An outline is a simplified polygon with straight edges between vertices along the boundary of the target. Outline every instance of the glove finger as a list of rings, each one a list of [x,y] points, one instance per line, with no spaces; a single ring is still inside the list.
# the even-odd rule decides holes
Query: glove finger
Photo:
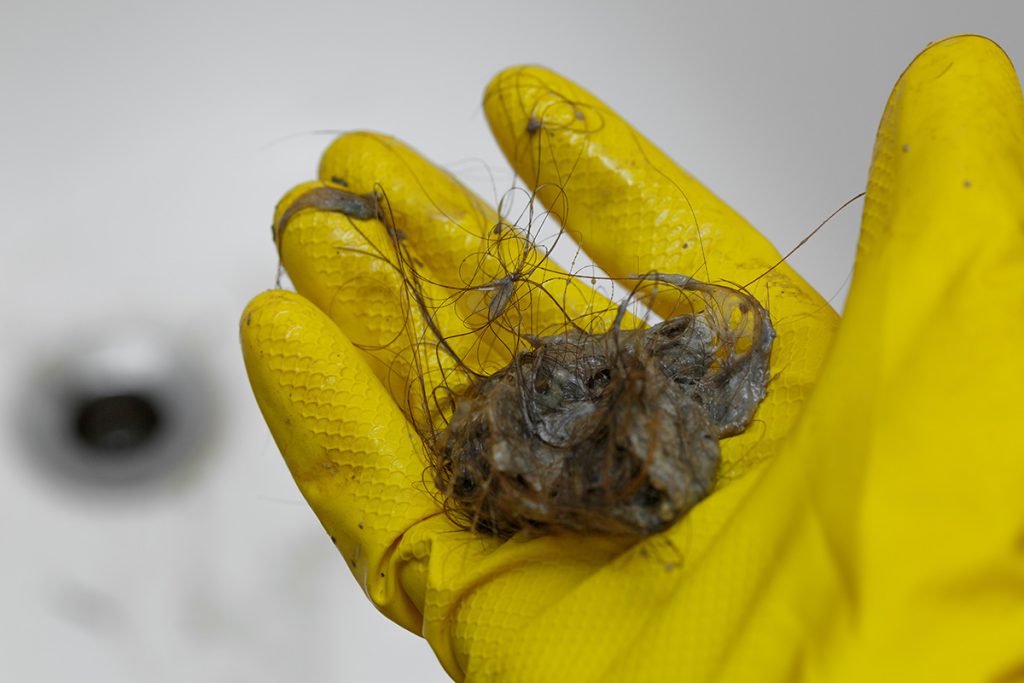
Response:
[[[507,158],[529,187],[535,187],[544,204],[561,218],[589,255],[613,277],[652,271],[681,274],[708,281],[722,281],[742,285],[761,277],[754,291],[763,301],[770,286],[774,314],[781,317],[828,307],[786,263],[776,266],[780,256],[770,243],[733,210],[682,169],[596,97],[564,77],[538,66],[509,68],[494,78],[486,90],[484,107],[493,132]]]
[[[365,355],[371,367],[418,427],[427,428],[441,420],[449,408],[447,396],[478,373],[486,373],[508,364],[508,349],[486,335],[477,335],[449,304],[451,293],[437,284],[428,266],[412,263],[394,229],[378,218],[379,205],[374,194],[361,195],[327,183],[307,183],[286,194],[276,210],[275,231],[282,262],[299,293],[323,310]]]
[[[416,261],[429,268],[435,281],[451,295],[446,302],[455,306],[469,327],[494,333],[507,348],[517,349],[520,334],[545,335],[563,333],[569,318],[588,330],[598,323],[590,318],[614,319],[615,307],[605,298],[566,273],[533,244],[543,216],[534,216],[533,225],[510,225],[498,213],[449,174],[397,139],[375,133],[359,132],[342,135],[326,151],[321,161],[320,178],[326,182],[342,180],[348,189],[358,193],[381,192],[385,218],[402,237],[404,246]]]
[[[743,475],[753,464],[768,458],[788,431],[815,382],[838,319],[831,307],[780,258],[777,251],[749,224],[590,93],[557,74],[538,66],[512,68],[496,76],[487,89],[484,105],[491,128],[505,154],[527,185],[534,188],[547,207],[559,215],[568,231],[603,269],[615,278],[651,271],[689,275],[699,279],[745,285],[768,309],[777,333],[771,359],[772,385],[749,430],[722,442],[722,477],[729,479]],[[653,308],[663,316],[675,315],[678,295],[668,292],[653,301]]]
[[[297,294],[275,290],[257,296],[242,313],[241,340],[246,368],[257,402],[299,488],[368,595],[389,618],[418,633],[421,625],[421,608],[402,590],[393,552],[402,536],[418,523],[432,517],[431,525],[455,533],[424,484],[426,462],[419,438],[358,351],[323,312]]]

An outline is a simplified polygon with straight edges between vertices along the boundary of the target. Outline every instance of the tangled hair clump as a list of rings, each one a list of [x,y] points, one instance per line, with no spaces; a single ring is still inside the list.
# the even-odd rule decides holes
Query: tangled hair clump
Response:
[[[522,530],[543,534],[559,530],[645,536],[665,529],[711,492],[720,459],[719,438],[743,432],[765,395],[774,332],[766,311],[752,296],[736,289],[703,283],[686,277],[655,274],[642,279],[674,287],[694,300],[693,310],[646,329],[612,330],[595,336],[581,331],[534,339],[532,349],[520,351],[505,369],[475,382],[458,398],[450,424],[432,440],[434,478],[450,517],[464,527],[506,538]]]

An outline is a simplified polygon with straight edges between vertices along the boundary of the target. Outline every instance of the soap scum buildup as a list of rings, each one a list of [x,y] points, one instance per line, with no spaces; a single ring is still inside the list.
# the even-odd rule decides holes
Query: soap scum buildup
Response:
[[[421,397],[427,419],[413,420],[430,456],[429,475],[450,518],[464,528],[503,537],[526,533],[570,532],[646,536],[667,528],[712,491],[720,460],[719,439],[744,432],[766,393],[774,332],[767,311],[747,292],[678,275],[654,273],[633,277],[634,290],[613,312],[615,321],[604,331],[590,331],[567,319],[559,334],[522,337],[509,365],[487,376],[471,371],[440,332],[432,314],[439,306],[451,306],[459,295],[484,292],[483,324],[515,332],[513,321],[529,305],[530,295],[554,297],[541,283],[529,281],[528,274],[542,267],[547,257],[534,243],[529,228],[524,233],[502,221],[484,240],[491,254],[500,252],[510,239],[524,241],[522,253],[541,256],[521,259],[514,270],[488,284],[468,286],[439,302],[428,301],[402,234],[393,227],[384,191],[360,195],[327,184],[299,196],[274,228],[278,240],[294,213],[310,207],[362,220],[375,217],[385,224],[399,261],[388,264],[403,276],[408,315],[421,317],[433,340],[419,340],[450,356],[471,381]],[[624,328],[631,305],[676,294],[676,315],[650,327]],[[521,296],[515,286],[523,286],[529,294]],[[379,250],[373,256],[387,260]]]

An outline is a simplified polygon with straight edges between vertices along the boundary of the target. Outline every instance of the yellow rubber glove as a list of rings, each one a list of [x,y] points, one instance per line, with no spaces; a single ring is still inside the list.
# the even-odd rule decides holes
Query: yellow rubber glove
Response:
[[[426,637],[455,679],[522,681],[1024,680],[1024,448],[1019,429],[1024,388],[1024,104],[1016,74],[1001,49],[981,37],[954,37],[930,46],[901,76],[885,109],[876,145],[853,284],[843,321],[785,264],[750,286],[769,308],[778,336],[771,363],[776,376],[748,432],[723,441],[722,477],[713,493],[666,533],[630,546],[618,540],[570,537],[497,540],[454,529],[425,484],[425,455],[408,422],[409,392],[421,385],[458,384],[460,371],[434,350],[396,342],[416,321],[400,305],[400,280],[379,256],[394,255],[388,225],[312,208],[288,212],[302,192],[324,184],[362,193],[384,188],[403,244],[437,283],[460,279],[497,216],[451,178],[393,139],[371,134],[345,135],[323,157],[320,183],[299,187],[279,207],[278,238],[282,259],[300,294],[272,290],[253,299],[240,325],[245,360],[256,398],[299,487],[372,601],[394,621]],[[613,277],[652,270],[744,284],[765,272],[779,256],[757,232],[591,95],[551,72],[529,66],[503,72],[489,85],[484,106],[493,130],[516,170],[565,221],[570,232]],[[464,343],[484,370],[503,362],[498,335],[485,333]],[[595,300],[571,286],[564,299],[583,315]],[[524,317],[524,331],[540,328],[550,311]],[[440,313],[437,326],[454,331],[460,316]]]

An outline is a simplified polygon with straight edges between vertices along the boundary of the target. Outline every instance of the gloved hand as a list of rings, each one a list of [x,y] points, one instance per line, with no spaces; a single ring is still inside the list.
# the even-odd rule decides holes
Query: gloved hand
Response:
[[[747,433],[722,441],[722,475],[715,491],[668,531],[632,545],[616,539],[561,536],[501,541],[454,528],[430,491],[423,448],[408,426],[411,392],[460,379],[443,352],[399,340],[421,322],[400,303],[401,278],[386,262],[397,238],[436,283],[460,274],[498,216],[450,177],[393,139],[371,134],[346,134],[323,157],[319,183],[299,187],[278,209],[277,246],[299,294],[273,290],[254,298],[241,318],[244,357],[256,398],[297,483],[370,599],[391,619],[426,638],[455,679],[526,681],[1023,680],[1024,676],[1024,450],[1019,427],[1024,388],[1024,109],[1018,80],[1004,52],[982,37],[955,37],[933,44],[913,62],[893,89],[877,138],[854,277],[843,320],[784,263],[749,288],[768,306],[777,331],[769,392]],[[484,106],[493,131],[516,170],[548,206],[563,212],[567,229],[611,276],[655,270],[744,285],[775,265],[779,255],[757,232],[591,95],[551,72],[528,66],[503,72],[489,85]],[[385,190],[391,225],[359,212],[294,207],[305,191],[326,184],[360,194]],[[482,335],[471,341],[481,369],[503,360],[494,339]],[[582,315],[592,299],[570,287],[568,308]],[[461,318],[441,312],[436,325],[447,331]]]

